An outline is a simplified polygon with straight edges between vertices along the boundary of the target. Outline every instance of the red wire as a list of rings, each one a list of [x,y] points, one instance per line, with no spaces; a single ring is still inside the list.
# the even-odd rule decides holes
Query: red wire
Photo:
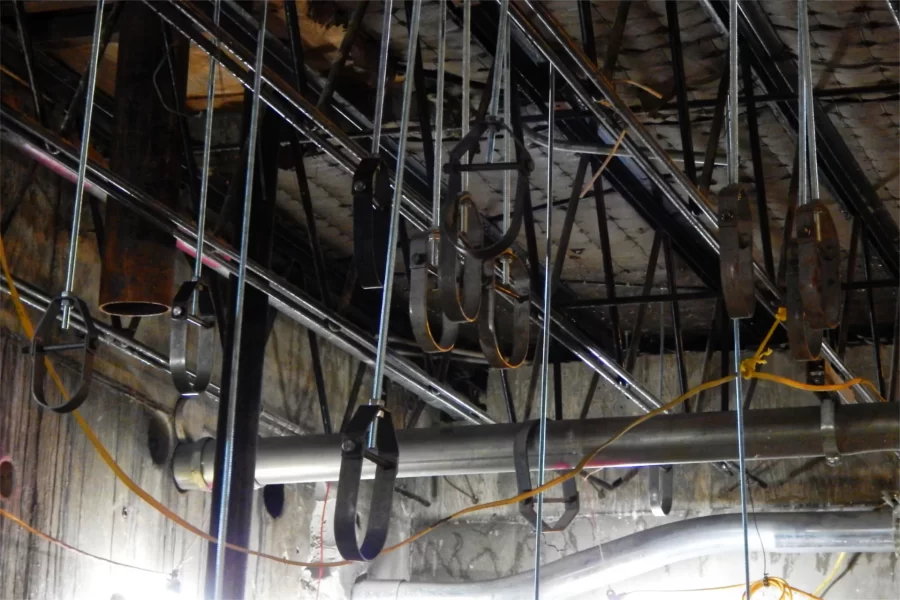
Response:
[[[323,503],[323,507],[320,525],[320,562],[324,562],[324,537],[325,517],[326,515],[328,498],[330,490],[330,482],[325,484],[326,485]],[[316,600],[318,600],[321,583],[323,577],[324,569],[323,567],[319,567],[316,594]]]

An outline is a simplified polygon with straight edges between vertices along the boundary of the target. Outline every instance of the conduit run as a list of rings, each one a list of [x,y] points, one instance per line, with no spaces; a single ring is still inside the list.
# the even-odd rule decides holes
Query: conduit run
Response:
[[[739,513],[690,519],[645,530],[568,556],[540,568],[540,587],[542,600],[605,596],[605,586],[641,575],[676,562],[716,554],[739,552],[744,545]],[[755,514],[753,518],[760,534],[750,537],[750,550],[785,553],[872,552],[893,552],[898,550],[900,518],[889,510],[874,512],[812,512]],[[351,600],[390,600],[409,599],[438,600],[464,598],[471,600],[510,600],[531,597],[534,573],[529,571],[493,580],[457,583],[442,583],[391,581],[361,581],[354,586]]]
[[[835,406],[834,430],[823,428],[820,407],[751,410],[746,412],[745,435],[748,460],[823,457],[826,442],[834,442],[840,454],[895,451],[900,445],[900,430],[897,426],[897,407],[889,403]],[[735,412],[707,412],[661,415],[645,423],[596,456],[587,467],[618,467],[730,461],[736,458]],[[514,441],[523,424],[492,425],[403,430],[397,432],[400,455],[398,477],[415,477],[515,472]],[[256,477],[257,485],[337,481],[341,462],[341,438],[340,434],[261,438],[258,443]],[[633,417],[550,421],[547,434],[547,466],[553,469],[567,469],[633,421]],[[208,438],[178,447],[173,462],[174,477],[180,489],[212,489],[215,442]],[[375,466],[367,460],[361,477],[372,478]],[[536,465],[537,448],[534,442],[529,448],[530,464]]]

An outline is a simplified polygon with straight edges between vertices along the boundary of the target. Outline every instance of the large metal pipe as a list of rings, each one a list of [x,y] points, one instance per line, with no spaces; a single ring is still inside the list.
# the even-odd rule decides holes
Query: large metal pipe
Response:
[[[163,22],[142,3],[128,3],[121,14],[116,75],[114,122],[109,169],[173,209],[178,206],[182,152],[178,114],[185,96],[189,42],[181,36],[173,36],[171,49],[167,48],[161,28]],[[168,312],[174,289],[174,247],[170,237],[119,203],[107,203],[105,218],[106,239],[102,253],[99,305],[108,314],[126,316],[148,316]],[[166,64],[167,52],[171,57],[171,65]]]
[[[638,532],[565,557],[540,569],[541,599],[568,599],[588,595],[599,597],[608,585],[626,580],[680,561],[706,556],[738,552],[744,544],[739,514],[725,514],[689,519]],[[792,554],[840,552],[894,552],[898,550],[897,515],[888,510],[873,512],[805,512],[759,513],[754,515],[754,534],[750,540],[750,550]],[[511,600],[529,597],[533,582],[533,571],[490,580],[455,583],[389,581],[362,581],[353,586],[352,600],[395,600],[411,598],[426,600],[465,598],[471,600]]]
[[[662,414],[645,423],[602,452],[589,463],[589,467],[611,467],[715,462],[736,460],[735,412]],[[414,477],[514,472],[514,440],[522,424],[501,424],[397,431],[401,459],[398,470],[398,477]],[[256,478],[257,485],[337,481],[341,459],[341,435],[316,435],[259,439]],[[745,423],[747,458],[753,460],[823,456],[823,433],[820,407],[748,410]],[[843,405],[835,407],[835,436],[840,454],[852,454],[897,450],[900,444],[897,407],[890,404],[872,405]],[[632,421],[633,416],[585,420],[549,421],[547,435],[547,469],[569,468]],[[178,447],[172,466],[176,482],[183,489],[209,489],[213,476],[214,443],[209,439]],[[534,442],[529,448],[531,465],[536,465],[537,448]],[[363,469],[363,478],[373,478],[373,464]]]

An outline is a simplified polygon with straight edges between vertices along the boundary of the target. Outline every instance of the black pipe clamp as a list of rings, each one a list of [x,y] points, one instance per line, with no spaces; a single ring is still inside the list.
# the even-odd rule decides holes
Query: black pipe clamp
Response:
[[[86,399],[89,392],[93,373],[93,363],[98,344],[98,332],[86,303],[75,295],[56,297],[50,302],[35,331],[29,351],[32,357],[32,397],[42,407],[57,413],[69,413],[80,407]],[[51,406],[46,400],[44,389],[46,370],[46,357],[47,353],[82,349],[80,379],[76,391],[62,404]],[[62,311],[64,303],[68,303],[71,308],[71,313],[79,316],[84,325],[85,331],[84,338],[77,343],[47,345],[55,322]]]
[[[399,454],[397,439],[390,415],[386,410],[377,405],[365,405],[358,408],[342,435],[342,456],[334,518],[334,534],[337,547],[344,560],[367,561],[374,559],[383,549],[388,533]],[[374,484],[372,488],[367,524],[362,544],[359,543],[356,530],[358,497],[364,458],[376,464]],[[374,427],[374,447],[368,447],[368,430]]]
[[[387,164],[379,157],[368,157],[361,160],[353,176],[352,184],[353,204],[353,212],[354,260],[360,285],[365,289],[380,289],[384,284],[385,267],[387,262],[387,248],[391,217],[391,189]]]
[[[516,436],[514,444],[514,460],[519,494],[533,490],[528,455],[528,446],[539,423],[536,419],[524,423]],[[570,524],[579,511],[580,507],[579,494],[577,490],[576,478],[574,477],[562,483],[562,498],[544,498],[543,503],[563,503],[565,508],[564,512],[555,523],[551,526],[543,522],[543,531],[562,531]],[[537,516],[535,508],[535,498],[531,497],[519,502],[519,511],[533,526],[537,527]]]

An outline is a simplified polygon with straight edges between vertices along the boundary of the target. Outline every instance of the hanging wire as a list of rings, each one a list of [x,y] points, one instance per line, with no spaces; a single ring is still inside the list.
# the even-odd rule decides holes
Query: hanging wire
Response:
[[[214,599],[219,600],[224,597],[225,547],[224,542],[227,538],[230,491],[233,467],[236,411],[238,396],[243,323],[250,226],[259,120],[265,35],[268,10],[268,0],[264,0],[257,39],[256,57],[254,67],[254,80],[251,104],[250,121],[247,142],[248,153],[244,185],[244,202],[242,219],[240,252],[235,299],[235,315],[233,324],[232,349],[229,389],[224,436],[220,503],[217,527],[217,538],[220,542],[216,544]]]
[[[381,34],[382,34],[380,49],[376,94],[376,98],[371,149],[371,154],[376,157],[379,153],[382,130],[384,101],[385,97],[387,70],[387,65],[389,53],[390,33],[392,21],[392,8],[393,0],[385,0]]]
[[[65,298],[71,295],[74,286],[82,208],[84,195],[87,164],[89,159],[90,137],[99,58],[100,42],[102,31],[104,0],[98,0],[95,10],[88,81],[87,85],[80,151],[70,236],[69,251],[65,282],[62,296]],[[71,303],[67,301],[62,303],[62,329],[66,330],[69,328],[71,313]]]
[[[440,12],[438,32],[437,75],[435,102],[435,137],[434,144],[435,152],[432,209],[432,227],[438,229],[440,225],[443,142],[443,126],[446,61],[447,8],[447,7],[440,3],[439,8]]]
[[[212,135],[216,82],[216,72],[218,45],[218,36],[213,36],[214,52],[209,54],[209,72],[207,86],[207,110],[205,118],[204,141],[201,170],[201,185],[198,211],[196,252],[193,273],[193,279],[198,282],[201,277],[204,252],[204,244],[208,197],[210,160],[212,148]],[[221,7],[221,0],[215,0],[213,19],[215,27],[218,28],[220,19]],[[193,312],[197,311],[197,297],[195,293]]]
[[[739,180],[738,85],[739,69],[739,44],[738,7],[737,0],[729,0],[729,42],[728,149],[727,155],[729,184],[737,184]],[[742,381],[738,379],[734,382],[737,431],[739,478],[742,529],[746,596],[750,598],[751,590],[748,527],[746,470],[743,413],[743,394]],[[735,372],[741,373],[741,353],[740,320],[733,319],[733,357]]]
[[[804,135],[806,145],[807,169],[809,180],[809,188],[807,194],[807,201],[819,200],[820,192],[817,164],[817,144],[815,132],[815,107],[814,102],[811,63],[811,44],[807,0],[800,0],[798,8],[798,28],[800,39],[799,47],[803,57],[798,69],[801,75],[801,82],[804,101],[803,112],[803,121],[800,126],[806,128]]]
[[[409,25],[409,39],[407,49],[407,74],[403,84],[403,101],[401,111],[400,141],[397,156],[396,171],[392,204],[384,278],[384,284],[379,321],[376,353],[373,374],[373,386],[369,404],[376,404],[380,401],[383,389],[384,369],[386,357],[393,286],[393,273],[395,266],[400,214],[409,128],[409,117],[413,84],[412,69],[416,59],[418,34],[421,11],[421,0],[414,0],[412,13]],[[374,432],[373,427],[370,431],[370,441]]]
[[[471,77],[471,9],[472,0],[463,0],[463,38],[462,61],[462,87],[461,138],[465,136],[469,130],[471,114],[470,113],[471,108],[470,104],[471,88],[470,75]],[[462,174],[462,188],[467,189],[468,185],[469,175],[467,171]],[[463,164],[468,164],[468,152],[463,158]]]
[[[547,414],[549,399],[549,352],[551,339],[550,332],[551,295],[552,243],[552,228],[553,164],[555,125],[555,70],[550,64],[549,72],[547,175],[546,181],[548,209],[545,218],[545,252],[544,263],[545,271],[543,293],[543,307],[540,390],[537,482],[538,488],[545,484]],[[534,585],[534,599],[539,599],[539,581],[541,562],[541,550],[543,519],[543,493],[536,495],[536,523]]]

